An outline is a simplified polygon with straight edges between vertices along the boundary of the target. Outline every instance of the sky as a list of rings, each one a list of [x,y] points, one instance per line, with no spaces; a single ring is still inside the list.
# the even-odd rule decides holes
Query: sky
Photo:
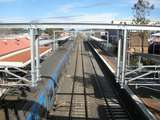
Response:
[[[133,13],[132,9],[133,5],[136,1],[137,0],[0,0],[0,22],[53,22],[92,22],[105,23],[109,23],[113,20],[131,20],[133,17]],[[149,0],[155,7],[155,9],[151,11],[149,18],[153,20],[160,20],[160,0]]]

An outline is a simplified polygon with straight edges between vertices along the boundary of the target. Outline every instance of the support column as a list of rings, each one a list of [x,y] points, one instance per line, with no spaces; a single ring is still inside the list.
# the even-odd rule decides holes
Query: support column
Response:
[[[121,52],[122,46],[122,42],[121,38],[119,38],[118,43],[118,51],[117,62],[117,66],[116,77],[116,81],[117,83],[120,82],[120,70],[121,56]]]
[[[54,35],[54,31],[53,29],[53,34],[51,40],[52,40],[51,42],[52,53],[54,53]]]
[[[91,36],[93,32],[91,28]],[[94,36],[94,35],[93,34],[93,36]]]
[[[124,88],[125,82],[126,82],[125,79],[126,63],[126,60],[127,56],[126,58],[127,52],[127,31],[125,28],[124,32],[124,36],[123,45],[123,53],[122,66],[122,73],[121,84],[121,88]]]
[[[31,56],[31,75],[32,87],[35,87],[36,76],[36,72],[35,69],[36,71],[35,64],[35,46],[34,33],[34,28],[30,28],[29,32],[30,30],[30,42]]]
[[[109,46],[109,32],[107,30],[107,50]]]
[[[54,37],[52,37],[52,41],[53,40],[51,44],[52,52],[53,54],[55,50],[54,49]]]
[[[40,61],[39,48],[39,39],[38,38],[35,40],[36,42],[35,41],[36,45],[35,43],[36,51],[36,69],[37,70],[36,77],[36,81],[40,81]]]
[[[91,29],[89,36],[90,41],[92,41],[91,37],[92,35],[92,31]]]
[[[54,30],[54,43],[53,41],[54,45],[54,53],[56,50],[56,37],[55,36],[56,34]]]
[[[141,56],[138,56],[138,66],[140,69],[141,65],[141,58],[142,60]]]

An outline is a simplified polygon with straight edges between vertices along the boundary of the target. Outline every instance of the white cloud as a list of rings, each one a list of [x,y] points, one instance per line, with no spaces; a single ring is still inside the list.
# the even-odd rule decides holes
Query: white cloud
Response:
[[[152,4],[154,4],[155,8],[160,8],[160,0],[150,0],[148,1]]]
[[[110,5],[110,3],[106,2],[97,2],[93,3],[85,4],[81,2],[71,2],[73,3],[61,5],[59,8],[59,12],[60,11],[64,13],[67,13],[72,11],[76,9],[85,9],[97,7],[101,7]]]
[[[68,4],[60,6],[59,10],[64,13],[68,13],[68,12],[72,11],[72,10],[74,6],[71,4]]]
[[[107,6],[111,4],[107,2],[95,2],[97,3],[86,4],[80,5],[82,6],[77,6],[77,8],[89,8],[98,7]]]
[[[65,4],[60,5],[58,9],[60,12],[67,13],[71,12],[73,9],[83,4],[80,2],[71,2],[73,3]]]
[[[94,14],[86,14],[83,16],[71,19],[75,22],[93,22],[106,23],[107,22],[108,23],[115,18],[118,14],[116,13],[98,13]]]
[[[1,3],[13,2],[17,0],[0,0],[0,4]]]
[[[121,3],[128,4],[133,4],[137,2],[139,0],[122,0]],[[160,6],[160,0],[145,0],[147,1],[151,2],[150,3],[155,5],[156,6]]]
[[[75,22],[79,23],[78,22],[82,23],[83,22],[90,22],[94,23],[92,22],[101,23],[109,23],[113,20],[118,16],[118,13],[97,13],[93,14],[94,13],[90,14],[84,14],[79,16],[64,18],[52,19],[42,20],[39,22]]]
[[[97,13],[93,14],[95,13],[89,14],[83,13],[83,14],[67,16],[52,17],[48,17],[47,19],[47,16],[45,20],[45,18],[43,19],[38,19],[38,22],[55,22],[59,23],[68,22],[68,23],[73,22],[78,22],[76,23],[81,22],[79,23],[89,22],[94,23],[92,22],[101,23],[109,23],[116,18],[117,15],[118,17],[118,13]],[[7,17],[3,18],[0,18],[0,22],[9,22],[7,23],[14,22],[16,23],[21,22],[30,22],[31,20],[26,18],[20,17]],[[36,19],[35,21],[37,22]]]
[[[29,19],[22,17],[2,17],[4,18],[0,18],[0,22],[9,23],[16,23],[23,22],[21,23],[25,22],[29,22]]]
[[[119,6],[126,6],[124,7],[129,6],[133,7],[133,5],[139,0],[122,0],[119,2]],[[154,5],[155,9],[160,8],[160,0],[147,0],[145,1],[149,1],[149,3]]]

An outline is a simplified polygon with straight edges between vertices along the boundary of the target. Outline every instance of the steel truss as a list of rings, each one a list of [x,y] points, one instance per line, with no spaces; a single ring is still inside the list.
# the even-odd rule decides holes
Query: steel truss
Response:
[[[35,38],[35,31],[40,28],[40,29],[49,28],[56,28],[73,29],[77,29],[82,32],[94,32],[92,31],[83,31],[82,29],[92,30],[93,29],[109,29],[122,30],[123,32],[123,38],[118,39],[118,48],[117,65],[116,72],[115,77],[116,75],[116,81],[120,84],[123,89],[125,85],[160,85],[159,83],[153,84],[146,84],[146,78],[149,80],[153,79],[147,76],[150,75],[155,74],[156,78],[155,80],[157,81],[159,80],[159,76],[157,78],[157,74],[159,75],[159,67],[157,66],[153,66],[152,65],[150,69],[145,66],[141,67],[137,69],[128,71],[127,66],[126,68],[127,52],[127,41],[128,43],[127,35],[129,30],[138,30],[144,31],[142,30],[155,31],[160,31],[160,26],[144,25],[126,25],[118,24],[92,23],[0,23],[0,28],[20,28],[29,29],[31,41],[30,43],[31,53],[31,80],[26,85],[30,85],[30,83],[32,87],[35,87],[39,79],[40,81],[40,70],[39,72],[40,64],[39,65],[40,61],[39,62],[40,57],[38,53],[39,40]],[[135,77],[134,76],[135,73],[139,73],[139,71],[147,71],[139,74]],[[21,79],[21,77],[17,76],[16,77],[26,82],[28,82],[28,80],[24,79]],[[150,71],[151,68],[154,69],[155,70]],[[20,84],[14,84],[17,85],[22,85]],[[6,72],[8,72],[6,67]],[[136,82],[138,81],[143,81],[141,82]]]
[[[40,60],[39,47],[43,45],[50,44],[52,44],[52,51],[53,53],[58,49],[57,42],[62,39],[60,38],[55,38],[55,34],[58,32],[65,32],[63,31],[54,31],[54,38],[47,41],[48,42],[43,42],[47,40],[41,40],[37,37],[38,35],[38,28],[32,27],[29,30],[30,39],[30,43],[31,57],[30,55],[31,61],[31,69],[27,70],[23,69],[27,66],[25,66],[21,68],[13,66],[4,65],[0,66],[0,70],[1,78],[0,86],[1,88],[16,87],[25,86],[32,87],[36,87],[38,83],[41,79],[40,70],[41,66],[40,65]],[[16,73],[20,73],[25,74],[22,76]],[[69,36],[64,39],[67,39],[71,37],[72,36]],[[73,34],[72,32],[71,34]]]
[[[141,65],[139,64],[134,70],[133,68],[131,69],[127,66],[128,54],[131,54],[129,53],[128,52],[128,41],[127,34],[129,30],[125,29],[124,31],[123,29],[123,38],[119,38],[118,43],[118,56],[116,74],[116,79],[117,83],[120,83],[121,87],[122,88],[123,88],[127,85],[132,85],[137,87],[138,86],[148,86],[146,87],[153,86],[160,86],[160,65]],[[153,60],[153,58],[146,57],[148,58]],[[142,53],[141,56],[143,56]],[[146,54],[145,56],[147,56]],[[150,56],[149,54],[148,56]],[[152,56],[154,56],[153,54]]]
[[[126,86],[131,85],[136,87],[137,88],[144,86],[148,86],[146,87],[153,86],[160,86],[160,65],[140,65],[140,64],[137,66],[127,66],[127,61],[129,58],[127,57],[129,53],[127,52],[128,48],[128,44],[127,43],[128,41],[127,34],[129,30],[125,29],[127,30],[121,30],[122,32],[122,38],[119,37],[118,44],[118,49],[117,62],[117,66],[115,71],[116,81],[116,82],[120,84],[121,88],[123,88]],[[135,53],[136,56],[148,58],[151,60],[153,60],[156,62],[160,63],[158,59],[160,56],[156,55],[147,54]],[[92,37],[92,35],[90,35],[90,38],[95,40],[98,41],[98,39],[100,44],[105,50],[106,46],[103,45],[103,39],[101,39],[101,41],[97,38]],[[90,32],[93,33],[93,31]],[[107,46],[109,47],[108,44]],[[107,52],[107,49],[106,50]]]

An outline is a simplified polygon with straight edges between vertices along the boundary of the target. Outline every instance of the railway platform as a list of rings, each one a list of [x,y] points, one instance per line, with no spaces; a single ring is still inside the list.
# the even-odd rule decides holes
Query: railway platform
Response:
[[[25,47],[22,49],[18,49],[18,53],[14,50],[14,55],[7,50],[5,57],[1,56],[0,62],[1,70],[1,80],[0,87],[6,91],[2,94],[0,102],[0,120],[69,120],[147,120],[156,120],[156,115],[159,116],[159,100],[147,99],[139,95],[140,92],[145,93],[150,93],[148,92],[140,91],[130,86],[138,83],[138,85],[151,85],[152,76],[147,77],[148,81],[142,81],[145,75],[155,73],[155,80],[157,80],[157,73],[159,73],[159,69],[150,72],[151,68],[157,68],[157,66],[144,66],[134,70],[128,68],[129,63],[126,63],[127,53],[127,33],[131,30],[159,30],[159,26],[146,26],[124,25],[105,24],[77,23],[69,24],[71,23],[40,23],[30,25],[26,23],[27,24],[6,24],[1,24],[0,26],[5,28],[12,27],[16,28],[17,27],[27,28],[30,35],[30,43],[29,48]],[[118,56],[113,54],[109,51],[104,50],[110,50],[109,38],[108,40],[104,40],[97,38],[93,35],[93,29],[109,29],[122,30],[123,34],[118,41]],[[72,28],[87,29],[87,31],[67,31],[71,33],[62,39],[56,39],[54,34],[54,39],[41,40],[37,37],[39,28],[57,28],[61,27],[65,30]],[[138,72],[143,69],[147,71],[148,73]],[[159,86],[158,80],[154,85]],[[157,61],[159,56],[154,56]],[[123,48],[123,55],[122,52],[119,48]],[[150,56],[138,54],[140,56]],[[16,40],[16,46],[17,45],[18,40]],[[6,44],[6,40],[2,42]],[[27,57],[23,57],[25,53]],[[135,71],[138,75],[136,77]],[[157,104],[150,104],[155,103]]]
[[[56,100],[55,104],[53,108],[49,113],[49,119],[60,120],[113,120],[129,120],[132,118],[123,106],[120,101],[119,98],[113,89],[108,81],[110,78],[104,75],[104,74],[99,66],[88,45],[87,41],[84,41],[84,39],[82,36],[78,36],[76,45],[72,54],[69,62],[65,69],[65,73],[62,74],[56,95]]]

